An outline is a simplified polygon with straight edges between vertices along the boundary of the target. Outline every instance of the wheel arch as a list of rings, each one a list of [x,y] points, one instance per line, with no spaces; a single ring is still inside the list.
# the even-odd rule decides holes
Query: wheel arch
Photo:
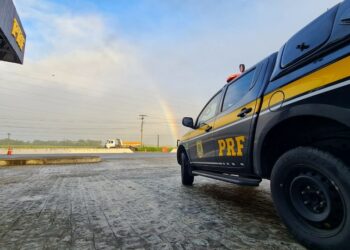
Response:
[[[339,140],[329,141],[323,145],[318,144],[319,140],[322,136],[322,131],[331,134],[343,131],[345,138],[344,150],[350,154],[350,127],[346,120],[344,123],[344,115],[349,115],[349,111],[343,112],[335,112],[327,107],[326,112],[320,106],[316,109],[303,107],[304,105],[296,110],[292,108],[283,113],[283,112],[266,122],[264,129],[260,133],[257,129],[257,137],[255,141],[254,152],[254,171],[263,178],[269,179],[274,164],[281,155],[290,149],[300,146],[312,146],[324,149],[328,147],[337,148]],[[344,156],[338,153],[338,157],[344,159]],[[319,113],[314,111],[319,109]],[[331,152],[336,154],[338,152]]]
[[[182,162],[181,155],[183,153],[185,153],[187,156],[188,158],[188,155],[184,146],[183,145],[179,145],[178,149],[177,150],[177,160],[178,164],[182,165],[181,164],[181,160]]]

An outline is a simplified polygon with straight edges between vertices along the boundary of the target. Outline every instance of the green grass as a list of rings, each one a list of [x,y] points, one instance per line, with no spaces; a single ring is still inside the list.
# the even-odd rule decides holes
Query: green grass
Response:
[[[142,147],[138,147],[137,150],[139,152],[162,152],[162,151],[164,147],[147,146],[146,146]],[[168,148],[168,152],[169,152],[174,148],[172,147],[165,147]]]

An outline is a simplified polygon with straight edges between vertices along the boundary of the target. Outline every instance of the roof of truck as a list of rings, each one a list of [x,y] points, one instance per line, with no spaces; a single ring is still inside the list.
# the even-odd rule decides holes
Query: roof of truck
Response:
[[[346,40],[350,40],[350,31],[349,27],[350,23],[350,0],[345,0],[345,1],[333,7],[307,25],[288,40],[279,51],[274,71],[273,70],[272,79],[276,79],[281,76],[286,74],[311,62],[319,57],[323,54],[331,49],[333,50],[338,46],[342,46]]]

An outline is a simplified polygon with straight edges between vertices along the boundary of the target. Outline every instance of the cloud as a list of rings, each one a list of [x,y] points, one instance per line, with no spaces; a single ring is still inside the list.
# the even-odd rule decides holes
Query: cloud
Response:
[[[104,139],[116,137],[133,140],[139,140],[139,122],[136,117],[142,113],[148,114],[145,127],[146,143],[156,143],[156,134],[161,134],[161,140],[165,144],[175,144],[175,140],[186,130],[178,125],[182,116],[196,116],[206,102],[225,82],[226,76],[237,69],[238,64],[243,63],[251,66],[278,49],[294,33],[335,3],[336,1],[297,0],[292,2],[272,0],[262,1],[218,1],[204,0],[199,5],[197,1],[143,1],[131,3],[125,14],[118,7],[121,2],[108,1],[113,11],[106,13],[96,7],[90,11],[80,12],[57,1],[35,0],[16,0],[15,2],[27,33],[27,44],[24,66],[0,63],[1,79],[5,95],[0,101],[0,109],[14,135],[24,139],[67,138],[77,139],[81,138]],[[83,129],[62,130],[72,124]],[[21,126],[15,119],[20,119],[23,129],[15,128]],[[86,4],[84,0],[78,3]]]

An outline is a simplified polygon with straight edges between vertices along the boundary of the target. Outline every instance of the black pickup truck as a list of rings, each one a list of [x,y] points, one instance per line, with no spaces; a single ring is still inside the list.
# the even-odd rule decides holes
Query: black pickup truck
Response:
[[[183,118],[183,125],[192,129],[181,140],[178,148],[177,159],[181,167],[182,181],[183,185],[193,185],[194,176],[203,176],[241,185],[258,186],[262,179],[270,180],[272,197],[278,213],[291,232],[301,243],[310,248],[331,249],[350,249],[350,0],[346,0],[330,9],[305,27],[288,40],[278,52],[274,53],[241,74],[230,78],[227,84],[212,97],[200,113],[196,121],[188,117]]]

